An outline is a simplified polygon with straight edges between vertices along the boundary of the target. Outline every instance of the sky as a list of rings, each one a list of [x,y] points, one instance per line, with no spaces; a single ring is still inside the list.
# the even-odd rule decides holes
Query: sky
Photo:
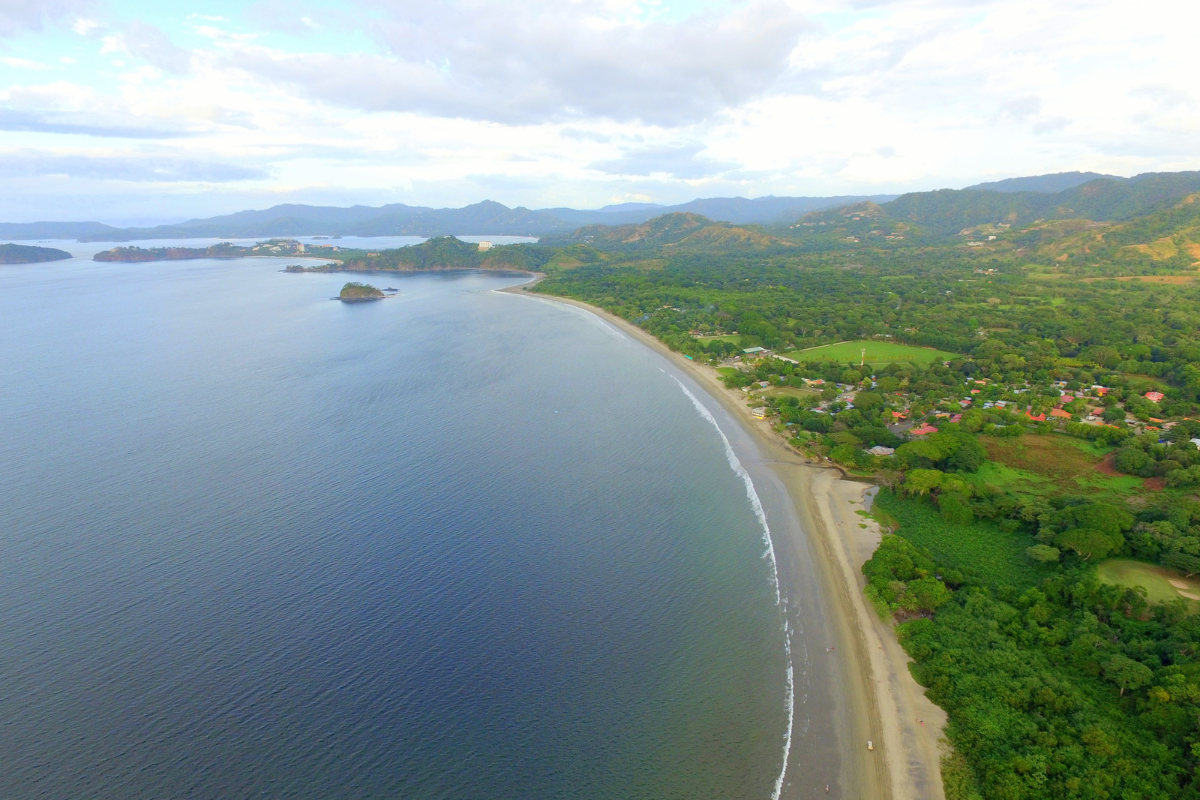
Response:
[[[871,194],[955,188],[998,178],[1077,170],[1117,174],[1200,169],[1200,115],[1195,34],[1200,8],[1193,0],[741,0],[311,0],[152,2],[144,0],[0,0],[0,221],[97,220],[121,225],[166,222],[282,203],[460,206],[490,198],[510,206],[593,208],[620,202],[679,203],[698,197]]]

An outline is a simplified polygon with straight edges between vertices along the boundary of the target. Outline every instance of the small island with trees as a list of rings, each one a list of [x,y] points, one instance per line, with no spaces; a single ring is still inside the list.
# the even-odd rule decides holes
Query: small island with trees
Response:
[[[72,258],[70,253],[59,249],[10,243],[0,244],[0,264],[6,265],[36,263],[64,260]]]
[[[353,282],[348,282],[343,287],[337,299],[343,302],[352,303],[373,301],[385,298],[387,296],[384,292],[377,288],[368,284]]]

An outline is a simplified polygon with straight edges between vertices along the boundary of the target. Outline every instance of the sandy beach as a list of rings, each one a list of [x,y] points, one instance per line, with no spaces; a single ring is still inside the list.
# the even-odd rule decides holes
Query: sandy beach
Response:
[[[831,796],[901,800],[944,800],[940,774],[940,741],[945,721],[944,712],[929,701],[908,670],[909,659],[896,640],[891,622],[880,619],[863,594],[864,580],[860,568],[877,547],[881,533],[876,522],[854,512],[863,509],[871,484],[843,479],[838,470],[815,466],[783,441],[767,422],[752,417],[742,392],[725,388],[715,370],[675,353],[645,331],[598,308],[574,300],[537,294],[538,298],[570,304],[589,311],[679,366],[712,396],[752,435],[765,463],[783,483],[802,527],[799,533],[773,531],[773,535],[803,536],[805,541],[788,543],[778,564],[781,582],[800,572],[794,558],[813,557],[833,631],[826,632],[834,642],[846,718],[842,720],[843,754],[840,793]],[[785,798],[810,796],[797,786],[783,793]],[[537,280],[504,291],[520,294]]]

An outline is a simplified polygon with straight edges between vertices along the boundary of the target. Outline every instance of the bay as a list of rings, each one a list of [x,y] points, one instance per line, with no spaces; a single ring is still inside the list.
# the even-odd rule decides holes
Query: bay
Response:
[[[268,797],[321,798],[770,798],[779,775],[788,725],[786,642],[761,525],[717,431],[648,352],[578,311],[493,291],[522,279],[474,272],[371,277],[401,294],[372,304],[330,302],[347,275],[283,275],[266,259],[98,265],[76,244],[80,259],[0,270],[0,796],[61,798]]]

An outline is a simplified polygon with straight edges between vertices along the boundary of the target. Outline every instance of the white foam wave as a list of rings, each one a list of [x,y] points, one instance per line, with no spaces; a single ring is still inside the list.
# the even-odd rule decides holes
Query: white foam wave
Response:
[[[673,379],[690,400],[700,415],[714,426],[723,443],[727,460],[732,470],[743,480],[748,498],[761,527],[766,549],[763,555],[771,565],[771,579],[777,605],[781,610],[787,668],[785,704],[787,712],[787,722],[781,771],[775,783],[772,800],[779,800],[784,784],[791,747],[794,721],[794,671],[791,647],[791,632],[784,604],[781,595],[778,568],[766,514],[749,474],[737,457],[727,437],[713,415],[679,379],[672,374]]]

